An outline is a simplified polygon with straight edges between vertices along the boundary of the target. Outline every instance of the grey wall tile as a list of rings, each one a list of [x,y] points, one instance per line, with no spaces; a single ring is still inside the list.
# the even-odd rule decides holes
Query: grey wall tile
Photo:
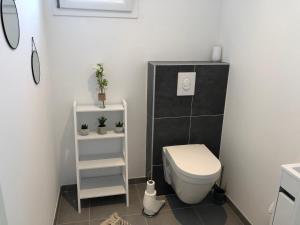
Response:
[[[222,130],[223,118],[223,116],[203,116],[199,117],[192,117],[192,120],[190,142],[192,144],[205,144],[218,158],[219,154],[220,146]]]
[[[156,66],[155,91],[155,117],[168,117],[185,116],[189,116],[191,111],[191,102],[192,96],[177,96],[177,86],[178,72],[194,72],[194,66],[186,66],[182,65],[180,66]]]
[[[189,134],[190,118],[188,117],[185,117],[181,118],[177,118],[159,119],[155,119],[154,127],[153,160],[153,165],[158,165],[162,164],[162,148],[166,146],[179,145],[188,143]]]
[[[195,94],[193,100],[193,115],[211,115],[222,114],[224,113],[224,109],[226,94],[228,75],[229,69],[229,65],[203,65],[199,66],[196,66],[196,71],[197,75],[196,79]]]

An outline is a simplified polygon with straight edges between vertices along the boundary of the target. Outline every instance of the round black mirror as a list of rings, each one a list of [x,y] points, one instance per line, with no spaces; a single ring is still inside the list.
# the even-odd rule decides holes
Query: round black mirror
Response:
[[[35,83],[35,84],[39,84],[40,80],[40,64],[39,57],[35,44],[33,37],[32,39],[32,46],[31,63],[31,67],[32,71],[33,79]]]
[[[5,37],[8,44],[12,49],[16,49],[18,46],[20,38],[20,31],[18,14],[15,2],[14,0],[1,0],[1,17],[2,25]]]

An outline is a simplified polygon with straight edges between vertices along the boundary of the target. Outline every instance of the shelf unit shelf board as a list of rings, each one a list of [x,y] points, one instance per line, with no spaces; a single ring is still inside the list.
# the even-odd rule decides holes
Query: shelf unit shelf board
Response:
[[[108,131],[107,134],[105,134],[101,135],[94,131],[91,131],[88,136],[83,136],[78,133],[77,134],[76,138],[80,141],[89,140],[106,139],[123,138],[125,137],[125,134],[123,133],[116,133],[113,131]]]
[[[103,168],[122,167],[126,165],[125,162],[124,158],[121,153],[108,153],[106,154],[88,155],[84,155],[79,157],[78,167],[78,171],[79,170],[100,169]]]
[[[76,112],[105,112],[120,111],[124,111],[124,106],[121,104],[113,104],[109,105],[105,105],[107,106],[105,108],[101,108],[95,105],[77,105],[76,108]]]
[[[81,178],[81,188],[79,193],[80,199],[85,199],[89,198],[102,197],[109,196],[126,194],[126,191],[124,181],[122,175],[115,175],[113,176],[107,176],[88,178]]]

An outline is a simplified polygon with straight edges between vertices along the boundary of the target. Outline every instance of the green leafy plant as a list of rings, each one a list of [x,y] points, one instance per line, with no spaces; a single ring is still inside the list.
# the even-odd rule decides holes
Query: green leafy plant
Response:
[[[118,127],[123,127],[124,123],[120,121],[116,123],[115,126]]]
[[[103,64],[97,64],[96,67],[96,74],[97,82],[99,87],[100,93],[105,93],[105,89],[107,88],[108,84],[108,83],[107,79],[104,78],[105,74],[104,76],[104,69]]]
[[[102,116],[103,117],[98,118],[99,127],[106,127],[106,124],[105,124],[107,120],[107,118],[106,118]]]
[[[88,125],[86,124],[83,124],[81,125],[81,129],[85,130],[83,129],[88,129]]]

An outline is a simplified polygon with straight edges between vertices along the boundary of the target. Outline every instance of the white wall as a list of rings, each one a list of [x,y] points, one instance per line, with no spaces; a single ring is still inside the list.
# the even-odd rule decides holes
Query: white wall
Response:
[[[1,218],[0,223],[12,225],[49,225],[53,223],[55,209],[58,192],[58,182],[55,161],[55,153],[53,143],[53,135],[51,126],[52,122],[49,111],[51,107],[49,99],[49,91],[50,83],[47,63],[44,26],[42,0],[29,0],[25,1],[16,1],[19,13],[21,32],[21,37],[20,44],[17,50],[12,51],[6,43],[1,26],[0,35],[0,43],[1,47],[0,56],[0,66],[1,70],[0,83],[0,88],[1,92],[0,99],[1,105],[0,116],[2,129],[0,129],[0,193],[0,212]],[[36,86],[33,81],[31,71],[31,36],[36,36],[36,43],[40,56],[42,76],[40,85]]]
[[[192,0],[188,1],[182,0],[140,0],[139,19],[94,18],[72,17],[59,17],[49,16],[52,68],[54,78],[55,118],[57,149],[60,154],[61,166],[61,184],[75,183],[75,165],[71,107],[73,99],[77,99],[80,103],[92,103],[96,97],[96,84],[92,67],[99,62],[104,63],[107,76],[110,83],[107,93],[109,102],[118,102],[123,98],[127,99],[129,107],[129,174],[131,178],[141,177],[145,176],[145,147],[146,125],[146,79],[147,61],[152,60],[209,60],[211,46],[215,44],[218,36],[220,0]]]
[[[257,0],[253,1],[223,0],[221,39],[225,50],[225,59],[229,59],[231,64],[222,143],[221,157],[225,167],[225,178],[229,197],[234,201],[254,225],[267,225],[269,217],[267,211],[270,204],[276,197],[277,188],[281,164],[299,162],[300,158],[299,144],[300,124],[300,106],[299,102],[300,90],[300,69],[299,65],[300,51],[300,2],[296,0]]]

